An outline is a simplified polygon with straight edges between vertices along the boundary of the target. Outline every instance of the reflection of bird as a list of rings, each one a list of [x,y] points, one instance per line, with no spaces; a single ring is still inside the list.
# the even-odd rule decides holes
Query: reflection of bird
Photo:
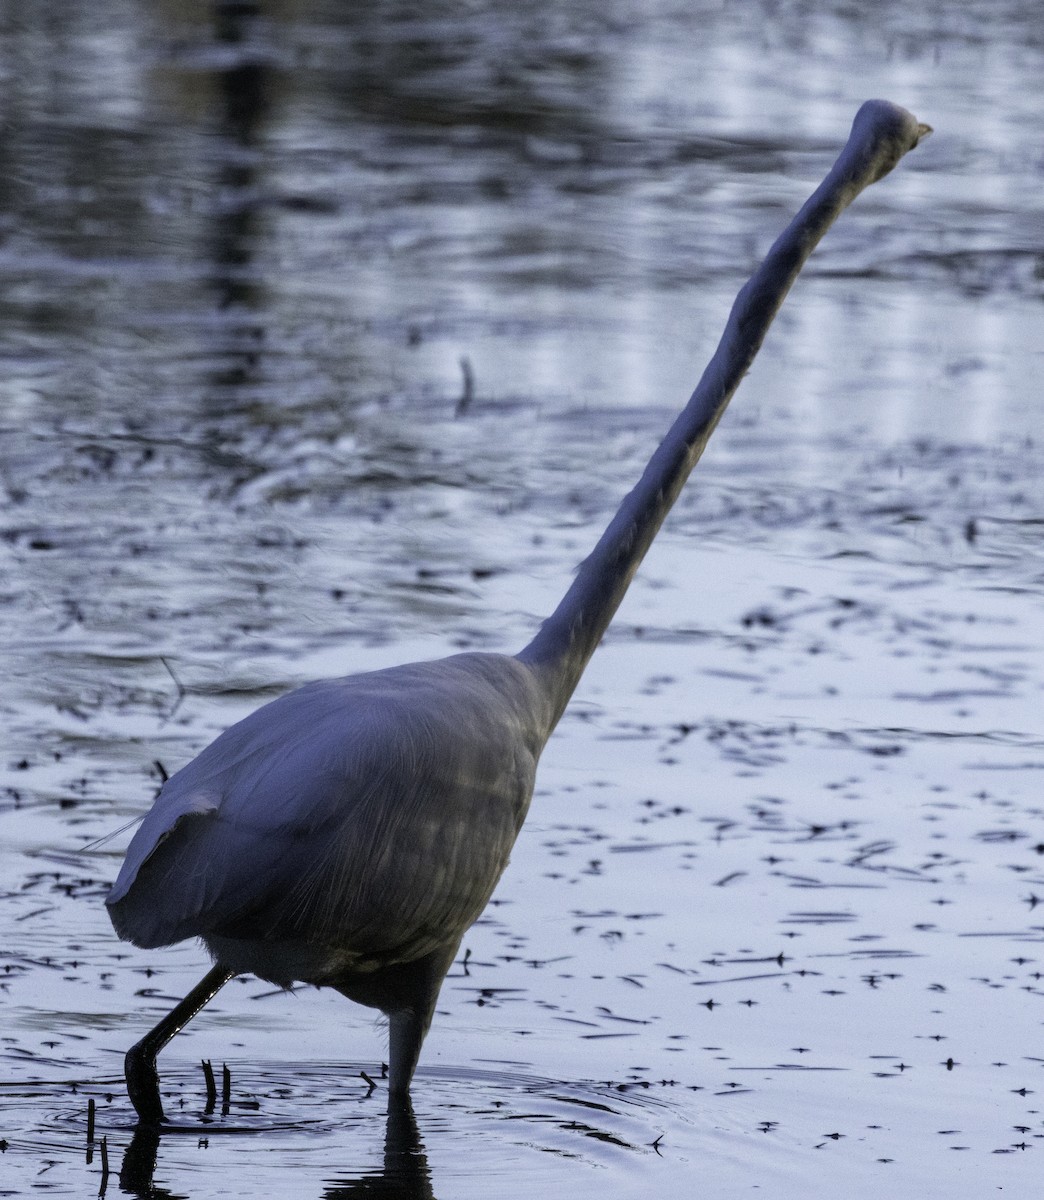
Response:
[[[824,232],[862,189],[889,172],[929,129],[895,105],[873,100],[858,111],[848,143],[829,174],[741,290],[718,348],[692,397],[549,620],[518,656],[472,653],[306,685],[259,709],[227,731],[167,783],[133,839],[107,903],[117,933],[143,948],[201,936],[216,964],[199,985],[126,1056],[128,1089],[141,1119],[152,1124],[163,1119],[155,1062],[159,1050],[235,974],[248,972],[282,986],[298,980],[330,988],[390,1016],[390,1097],[404,1102],[440,988],[464,933],[483,910],[505,866],[531,799],[537,760],[646,551],[754,356],[795,277]]]
[[[353,1200],[357,1197],[385,1197],[389,1200],[434,1200],[432,1177],[425,1149],[411,1105],[389,1105],[386,1123],[383,1160],[380,1168],[372,1167],[351,1176],[327,1180],[321,1200]],[[135,1197],[169,1197],[174,1195],[154,1182],[162,1130],[158,1125],[142,1121],[138,1126],[124,1154],[120,1170],[119,1181],[122,1192]]]

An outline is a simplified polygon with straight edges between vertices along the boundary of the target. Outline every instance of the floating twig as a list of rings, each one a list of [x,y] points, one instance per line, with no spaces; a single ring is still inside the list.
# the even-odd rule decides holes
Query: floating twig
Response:
[[[177,677],[165,656],[160,656],[160,660],[175,684],[177,691],[177,698],[171,710],[166,716],[165,720],[170,720],[174,716],[181,704],[186,694],[186,690]],[[165,776],[167,772],[163,772]]]
[[[463,390],[455,408],[455,418],[463,415],[471,405],[474,398],[475,389],[474,374],[472,366],[468,357],[464,356],[459,360],[463,376]]]

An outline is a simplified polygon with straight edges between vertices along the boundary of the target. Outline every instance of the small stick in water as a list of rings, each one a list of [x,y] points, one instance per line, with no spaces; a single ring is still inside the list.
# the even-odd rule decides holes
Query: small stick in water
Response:
[[[202,1060],[201,1065],[204,1074],[206,1090],[206,1113],[212,1113],[216,1104],[217,1095],[215,1077],[213,1067],[210,1060]]]

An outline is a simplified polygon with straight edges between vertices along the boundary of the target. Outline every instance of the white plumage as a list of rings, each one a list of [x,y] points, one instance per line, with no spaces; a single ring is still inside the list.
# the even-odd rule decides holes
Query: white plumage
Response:
[[[199,935],[222,962],[285,986],[296,980],[336,985],[336,974],[421,958],[444,944],[447,930],[464,931],[482,911],[509,855],[530,803],[538,757],[550,731],[550,707],[527,667],[504,655],[462,654],[452,658],[313,683],[269,703],[226,731],[167,783],[138,830],[106,903],[118,934],[142,947],[158,947]],[[308,944],[315,966],[290,970],[271,947]]]

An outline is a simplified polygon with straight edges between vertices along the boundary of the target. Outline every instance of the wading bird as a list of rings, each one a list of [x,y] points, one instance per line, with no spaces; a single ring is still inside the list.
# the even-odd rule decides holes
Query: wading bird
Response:
[[[162,1048],[235,974],[250,973],[282,987],[297,981],[334,988],[351,1000],[381,1010],[389,1017],[389,1104],[404,1105],[440,988],[464,934],[483,911],[505,867],[530,803],[538,759],[648,548],[757,351],[796,276],[825,231],[864,188],[885,176],[930,130],[902,108],[872,100],[858,110],[848,142],[830,171],[738,295],[717,349],[693,394],[550,618],[519,655],[470,653],[308,684],[264,706],[232,727],[166,782],[134,837],[106,904],[117,934],[142,948],[153,948],[200,936],[215,964],[181,1003],[126,1054],[127,1090],[143,1124],[163,1122],[156,1058]]]

